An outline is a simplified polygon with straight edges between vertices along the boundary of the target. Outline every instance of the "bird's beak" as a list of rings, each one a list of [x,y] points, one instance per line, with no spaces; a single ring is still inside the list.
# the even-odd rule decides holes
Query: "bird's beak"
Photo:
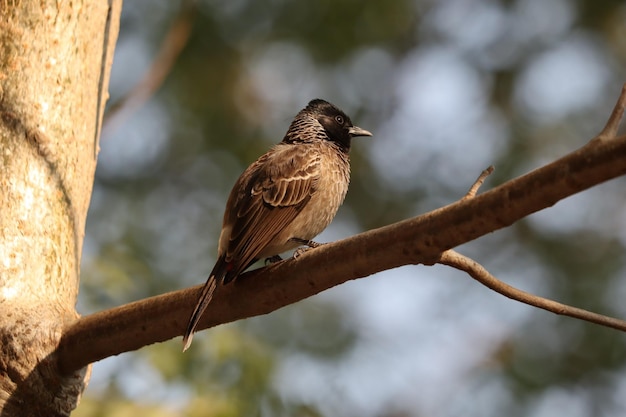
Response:
[[[372,133],[366,130],[356,126],[353,126],[349,128],[349,133],[351,137],[368,136],[373,136]]]

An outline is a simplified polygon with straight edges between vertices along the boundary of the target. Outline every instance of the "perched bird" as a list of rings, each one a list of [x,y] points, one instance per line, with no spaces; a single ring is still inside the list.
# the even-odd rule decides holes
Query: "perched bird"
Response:
[[[249,166],[237,180],[227,201],[218,247],[217,261],[200,295],[183,338],[184,350],[189,347],[199,319],[209,304],[218,283],[226,285],[257,260],[265,258],[279,259],[277,255],[304,245],[315,246],[310,240],[324,230],[333,219],[347,192],[350,174],[349,153],[352,137],[371,136],[370,132],[353,125],[349,117],[335,106],[321,99],[314,99],[296,115],[283,140]]]

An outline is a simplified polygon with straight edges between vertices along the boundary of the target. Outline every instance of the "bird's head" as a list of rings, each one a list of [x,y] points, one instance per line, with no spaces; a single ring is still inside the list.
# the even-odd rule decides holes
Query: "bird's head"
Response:
[[[365,136],[373,136],[370,132],[364,129],[354,126],[350,118],[341,110],[329,102],[319,99],[314,99],[308,103],[306,107],[298,113],[291,125],[284,140],[288,142],[292,142],[316,140],[320,139],[327,140],[337,143],[343,150],[349,151],[352,137]]]

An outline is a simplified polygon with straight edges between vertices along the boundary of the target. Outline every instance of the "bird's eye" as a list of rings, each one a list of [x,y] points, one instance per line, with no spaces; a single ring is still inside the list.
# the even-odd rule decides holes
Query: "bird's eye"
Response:
[[[341,125],[345,124],[344,123],[344,119],[341,115],[337,115],[335,118],[336,122]]]

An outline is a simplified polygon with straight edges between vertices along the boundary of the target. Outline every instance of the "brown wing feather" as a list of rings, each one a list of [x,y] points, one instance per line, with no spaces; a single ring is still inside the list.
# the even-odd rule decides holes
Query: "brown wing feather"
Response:
[[[302,146],[284,145],[282,143],[260,158],[243,173],[234,189],[240,190],[236,198],[231,216],[225,220],[232,225],[229,243],[226,249],[226,258],[235,262],[234,268],[238,273],[245,269],[272,240],[280,232],[289,225],[310,199],[316,188],[320,173],[319,155],[311,148]]]

